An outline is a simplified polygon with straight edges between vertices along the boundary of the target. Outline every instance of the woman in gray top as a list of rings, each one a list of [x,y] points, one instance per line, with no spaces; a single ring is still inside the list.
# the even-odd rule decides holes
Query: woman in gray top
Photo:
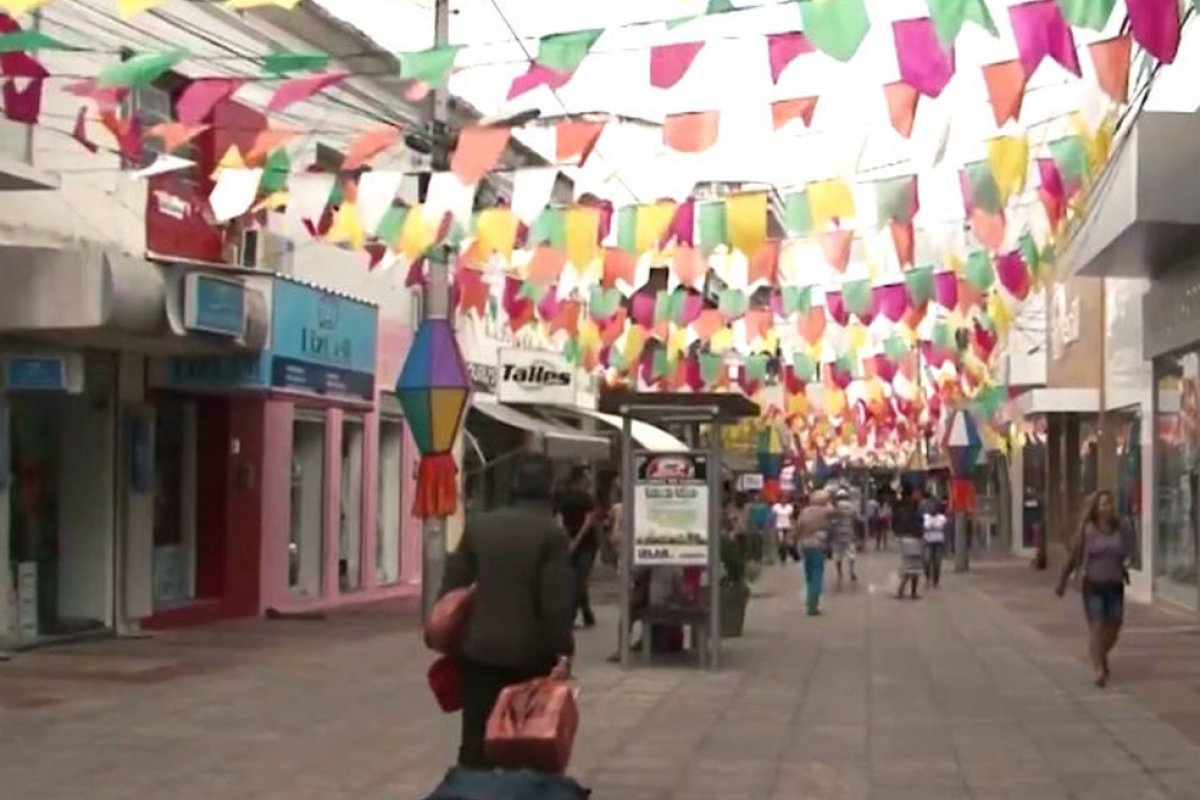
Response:
[[[1089,628],[1089,653],[1096,672],[1095,685],[1102,687],[1107,685],[1110,673],[1108,657],[1118,638],[1123,620],[1124,587],[1128,582],[1127,564],[1130,554],[1129,544],[1122,531],[1115,510],[1114,497],[1110,491],[1104,490],[1093,495],[1079,535],[1074,544],[1070,558],[1063,571],[1056,592],[1061,598],[1073,573],[1082,569],[1082,595],[1085,614]]]

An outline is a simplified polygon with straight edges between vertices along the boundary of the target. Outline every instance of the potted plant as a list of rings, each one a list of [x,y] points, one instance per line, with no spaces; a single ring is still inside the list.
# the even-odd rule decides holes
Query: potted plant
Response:
[[[747,606],[750,598],[750,590],[747,580],[747,558],[742,543],[731,537],[722,537],[720,545],[720,555],[722,566],[722,575],[719,588],[720,616],[720,635],[724,638],[738,638],[743,634]]]

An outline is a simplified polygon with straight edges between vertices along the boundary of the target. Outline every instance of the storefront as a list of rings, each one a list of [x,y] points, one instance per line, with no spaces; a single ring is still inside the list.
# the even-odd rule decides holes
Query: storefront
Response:
[[[177,357],[157,363],[153,374],[163,440],[155,444],[164,459],[181,463],[162,475],[182,475],[183,489],[163,492],[156,505],[170,521],[182,505],[186,531],[210,515],[202,536],[172,535],[155,541],[155,565],[184,564],[182,581],[177,567],[170,567],[171,580],[155,578],[155,586],[174,586],[145,623],[154,628],[264,612],[302,612],[414,592],[413,558],[404,558],[407,495],[406,432],[394,396],[379,393],[376,376],[382,368],[393,373],[405,347],[405,331],[390,325],[384,346],[376,308],[372,304],[278,276],[271,280],[270,338],[262,353],[241,358]],[[177,557],[181,540],[188,555]],[[211,539],[204,558],[203,536]],[[207,585],[209,597],[197,592]]]

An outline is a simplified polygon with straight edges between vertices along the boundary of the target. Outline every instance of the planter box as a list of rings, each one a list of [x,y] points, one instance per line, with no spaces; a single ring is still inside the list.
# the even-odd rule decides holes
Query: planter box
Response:
[[[721,586],[719,595],[720,609],[720,634],[722,638],[739,638],[743,632],[747,608],[750,597],[750,591],[748,586],[744,584]]]

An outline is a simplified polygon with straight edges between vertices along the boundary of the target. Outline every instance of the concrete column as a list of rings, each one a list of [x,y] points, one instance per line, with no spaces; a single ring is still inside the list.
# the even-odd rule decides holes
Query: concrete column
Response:
[[[1055,413],[1047,415],[1046,490],[1044,514],[1045,515],[1044,534],[1047,538],[1047,545],[1061,538],[1062,521],[1065,517],[1064,504],[1065,498],[1064,465],[1063,450],[1064,434],[1063,415]]]

